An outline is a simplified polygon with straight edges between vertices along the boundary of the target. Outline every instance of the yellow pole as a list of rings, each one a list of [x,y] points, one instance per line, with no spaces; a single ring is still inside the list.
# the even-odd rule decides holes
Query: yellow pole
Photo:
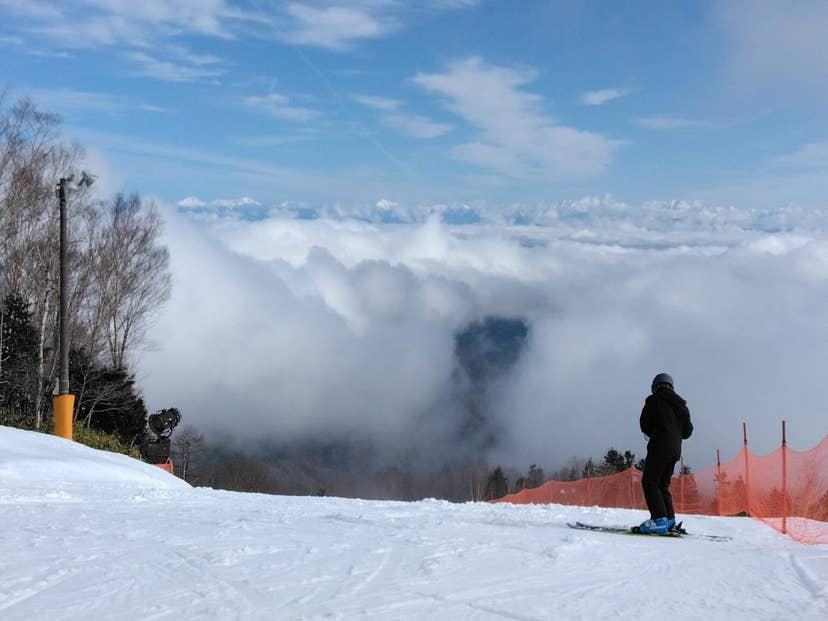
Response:
[[[75,396],[71,394],[62,394],[53,396],[54,434],[61,437],[71,440],[73,439],[73,430],[72,426],[73,410]]]

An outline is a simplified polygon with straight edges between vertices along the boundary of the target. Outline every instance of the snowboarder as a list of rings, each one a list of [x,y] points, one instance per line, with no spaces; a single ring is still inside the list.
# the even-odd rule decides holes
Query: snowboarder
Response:
[[[652,394],[647,397],[640,418],[640,429],[649,439],[642,480],[642,488],[651,517],[638,527],[639,532],[665,534],[676,526],[675,514],[669,487],[675,466],[680,457],[682,440],[691,437],[693,427],[685,400],[674,391],[674,383],[672,377],[665,373],[659,373],[653,380],[651,388]]]

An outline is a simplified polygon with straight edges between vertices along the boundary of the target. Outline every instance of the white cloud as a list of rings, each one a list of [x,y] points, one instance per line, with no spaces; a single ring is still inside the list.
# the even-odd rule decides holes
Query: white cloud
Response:
[[[208,65],[201,62],[195,63],[168,58],[163,60],[143,51],[125,53],[126,57],[140,67],[135,71],[136,75],[148,77],[163,81],[176,82],[193,82],[205,79],[216,78],[224,74],[225,70],[221,67]]]
[[[195,196],[189,196],[177,202],[177,206],[185,208],[199,208],[211,206],[218,207],[233,208],[251,206],[261,206],[260,202],[252,198],[246,196],[238,198],[228,199],[217,199],[207,202]]]
[[[668,115],[651,115],[653,116],[639,117],[633,120],[635,123],[644,127],[657,130],[669,130],[696,127],[708,127],[709,123],[704,121]]]
[[[97,148],[144,156],[152,159],[157,167],[157,161],[193,163],[199,165],[200,174],[205,174],[209,171],[221,170],[223,174],[242,173],[248,180],[260,177],[283,182],[289,179],[295,180],[301,184],[310,184],[319,182],[319,177],[309,174],[304,171],[281,166],[250,158],[244,158],[221,155],[213,151],[197,149],[184,146],[145,141],[129,136],[95,131],[71,126],[66,128],[66,132],[69,137]]]
[[[183,33],[224,37],[231,36],[226,24],[235,20],[253,19],[251,15],[230,6],[223,0],[147,0],[137,3],[126,0],[40,0],[23,4],[4,0],[0,4],[7,10],[23,16],[33,23],[27,28],[31,32],[46,36],[69,47],[90,47],[119,44],[135,45],[143,47],[166,36]]]
[[[480,4],[480,0],[430,0],[431,5],[436,9],[441,10],[466,9],[473,8]]]
[[[365,106],[376,109],[386,111],[396,111],[401,106],[401,102],[390,98],[378,96],[366,95],[354,95],[352,98],[357,102]]]
[[[449,124],[437,122],[425,116],[407,113],[401,110],[403,104],[396,100],[384,97],[367,95],[353,95],[353,99],[364,106],[381,111],[380,120],[384,125],[398,129],[407,135],[416,138],[426,139],[435,138],[445,134],[454,128]]]
[[[26,89],[25,94],[33,99],[46,109],[62,112],[67,111],[85,111],[119,113],[131,110],[141,110],[151,112],[167,112],[164,108],[144,103],[133,103],[126,97],[118,94],[68,89]]]
[[[797,387],[821,385],[823,350],[813,345],[828,339],[828,326],[816,309],[828,306],[828,240],[823,232],[769,233],[751,227],[758,214],[677,201],[637,205],[590,197],[574,202],[536,207],[548,225],[513,228],[483,224],[452,228],[432,217],[421,223],[387,227],[355,221],[269,219],[256,222],[232,220],[194,224],[171,211],[167,216],[174,279],[173,298],[152,335],[159,348],[146,354],[140,370],[150,407],[176,404],[193,424],[258,439],[342,438],[362,434],[392,452],[419,438],[422,450],[462,455],[463,446],[450,417],[457,407],[453,336],[475,319],[487,316],[523,317],[530,325],[528,344],[512,373],[486,391],[487,414],[500,425],[494,457],[525,466],[526,461],[555,466],[572,455],[599,456],[609,445],[644,452],[636,418],[654,373],[671,371],[694,416],[697,431],[684,449],[692,466],[708,465],[717,446],[727,455],[739,449],[741,420],[749,421],[754,451],[763,452],[775,446],[780,412],[799,411],[792,446],[807,449],[825,426],[811,394]]]
[[[319,2],[288,2],[284,9],[284,18],[277,29],[278,36],[285,41],[298,45],[318,47],[333,51],[349,50],[361,41],[386,38],[403,29],[409,20],[410,15],[423,12],[431,13],[474,8],[480,0],[429,0],[424,3],[406,3],[393,0],[353,0],[346,2],[331,0],[324,0]]]
[[[417,74],[412,80],[421,87],[442,97],[447,108],[481,131],[478,140],[456,146],[451,153],[458,159],[516,177],[539,176],[558,179],[589,176],[599,173],[607,167],[615,150],[623,143],[598,134],[561,125],[544,113],[540,96],[522,89],[536,78],[536,72],[531,69],[514,69],[487,64],[477,57],[454,61],[443,74]]]
[[[197,197],[193,196],[190,196],[178,201],[177,205],[180,207],[202,207],[208,204]]]
[[[230,199],[217,199],[212,201],[210,204],[221,207],[232,207],[230,208],[249,206],[261,206],[261,203],[254,199],[246,196],[238,198]]]
[[[452,126],[448,124],[436,122],[424,116],[399,113],[385,115],[381,118],[387,126],[398,128],[411,137],[426,139],[435,138],[444,135],[452,130]]]
[[[828,172],[828,141],[821,141],[807,144],[795,151],[791,153],[775,157],[770,160],[770,165],[788,167],[800,169],[813,169],[822,170]]]
[[[599,106],[610,101],[626,96],[633,92],[631,89],[622,89],[613,88],[594,91],[590,91],[583,94],[581,98],[582,103],[589,106]]]
[[[790,3],[754,2],[747,0],[718,0],[713,7],[713,21],[722,31],[725,54],[724,68],[728,82],[750,87],[753,97],[757,86],[769,87],[767,91],[779,94],[789,103],[790,98],[817,93],[823,96],[828,94],[828,39],[825,35],[825,26],[828,22],[828,4],[822,0],[805,0]]]
[[[249,96],[244,99],[244,103],[248,106],[265,112],[277,118],[295,122],[305,122],[313,119],[321,115],[320,111],[309,108],[292,105],[289,97],[278,93],[271,93],[264,96]]]
[[[314,128],[305,127],[301,128],[303,131],[291,134],[270,134],[242,137],[234,139],[236,143],[246,147],[259,148],[278,146],[294,143],[315,140],[319,131]]]
[[[0,0],[0,7],[25,19],[24,31],[40,40],[41,44],[59,45],[69,49],[86,48],[115,48],[126,58],[140,67],[137,74],[167,81],[184,82],[216,77],[224,72],[218,66],[221,60],[213,56],[196,54],[187,48],[173,42],[185,35],[232,38],[240,25],[268,23],[272,20],[259,12],[243,10],[222,0],[144,0],[137,2],[126,0],[43,0],[23,3]]]
[[[26,16],[34,20],[58,20],[65,17],[58,3],[47,0],[32,0],[24,4],[13,0],[0,0],[0,7],[15,14]]]
[[[319,7],[291,1],[286,8],[286,12],[292,21],[289,28],[281,36],[290,43],[340,50],[347,49],[359,40],[383,38],[400,29],[402,25],[398,19],[392,16],[383,14],[378,11],[383,5],[373,6],[327,6]]]

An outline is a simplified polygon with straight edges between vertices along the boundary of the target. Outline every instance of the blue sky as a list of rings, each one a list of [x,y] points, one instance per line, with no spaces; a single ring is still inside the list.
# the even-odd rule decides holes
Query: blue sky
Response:
[[[84,145],[105,190],[136,190],[174,203],[190,195],[208,201],[249,196],[266,206],[293,201],[310,205],[481,201],[494,205],[556,201],[611,194],[629,202],[686,199],[715,204],[824,207],[828,181],[828,45],[821,26],[828,22],[827,2],[782,2],[611,3],[473,0],[402,2],[392,0],[316,1],[147,0],[138,4],[125,0],[0,0],[0,80],[15,96],[28,95],[63,116],[66,134]]]
[[[824,434],[823,408],[804,387],[824,384],[826,322],[814,309],[826,308],[828,159],[828,1],[575,2],[471,0],[232,1],[227,0],[0,0],[0,85],[62,115],[66,135],[87,147],[86,166],[99,175],[98,192],[135,191],[161,199],[174,290],[135,365],[151,409],[175,404],[201,424],[226,425],[228,410],[247,418],[249,429],[287,438],[321,430],[372,429],[389,443],[420,432],[423,413],[441,413],[453,398],[453,335],[483,316],[522,317],[531,325],[529,344],[520,364],[492,401],[492,412],[509,432],[498,449],[523,465],[603,452],[610,443],[643,451],[636,418],[653,374],[673,373],[699,424],[688,452],[692,465],[708,465],[728,428],[738,441],[742,420],[748,420],[760,451],[776,447],[780,417],[797,411],[790,442],[802,450]],[[435,446],[446,428],[435,417]]]

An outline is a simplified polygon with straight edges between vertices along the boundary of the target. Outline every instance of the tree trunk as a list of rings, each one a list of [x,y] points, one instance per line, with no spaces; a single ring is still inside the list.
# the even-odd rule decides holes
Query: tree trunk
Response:
[[[44,368],[44,353],[43,355],[45,340],[46,324],[49,308],[50,290],[48,287],[44,296],[42,313],[38,328],[38,360],[36,377],[35,396],[35,429],[39,430],[42,425],[43,390]]]
[[[4,300],[0,300],[0,402],[4,401],[2,392],[3,378],[2,370],[3,362],[3,340],[5,316],[4,309]]]

